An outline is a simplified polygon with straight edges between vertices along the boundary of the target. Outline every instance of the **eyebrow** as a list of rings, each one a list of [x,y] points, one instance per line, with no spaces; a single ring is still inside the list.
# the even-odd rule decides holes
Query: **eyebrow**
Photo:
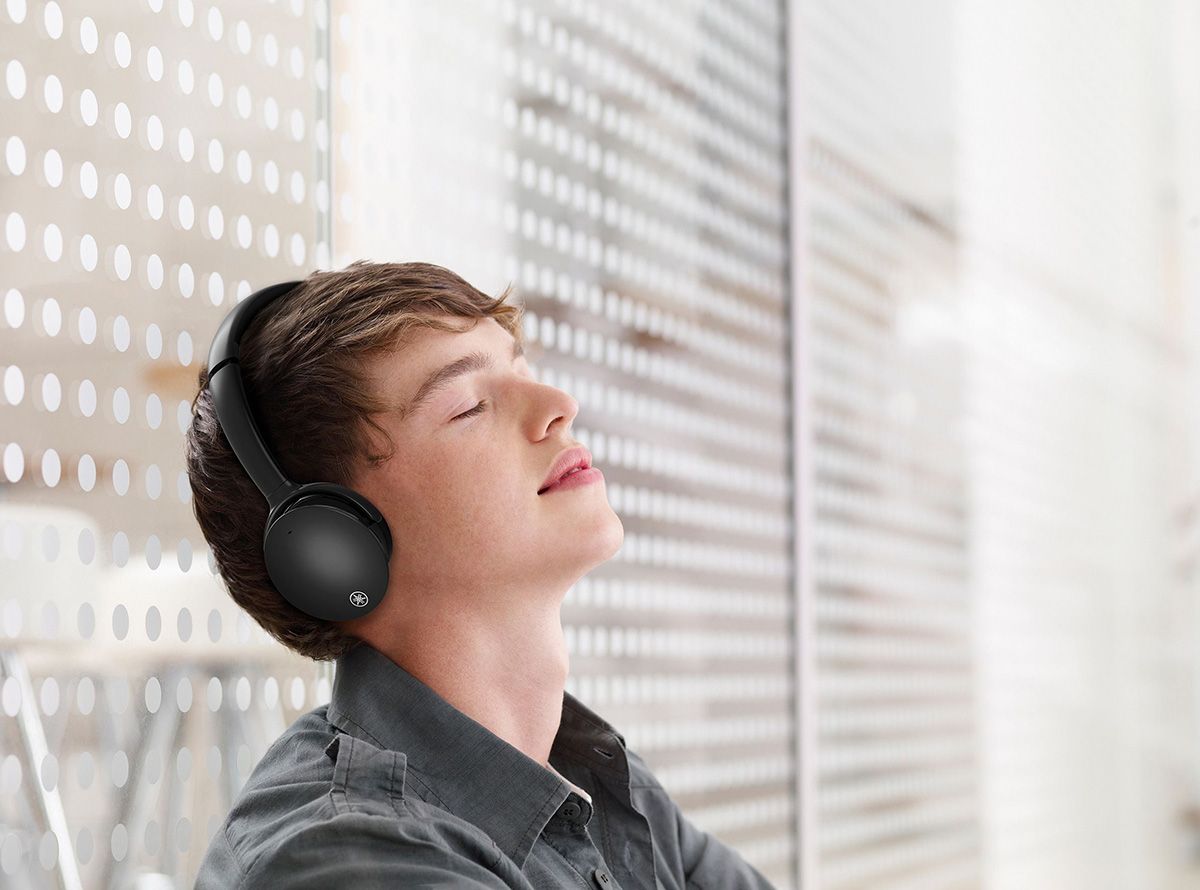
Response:
[[[463,375],[483,370],[488,370],[494,368],[494,361],[491,354],[480,351],[475,351],[461,357],[433,372],[420,386],[411,400],[399,409],[402,420],[410,417],[453,381]],[[525,354],[524,345],[520,338],[513,338],[511,357],[513,361]]]

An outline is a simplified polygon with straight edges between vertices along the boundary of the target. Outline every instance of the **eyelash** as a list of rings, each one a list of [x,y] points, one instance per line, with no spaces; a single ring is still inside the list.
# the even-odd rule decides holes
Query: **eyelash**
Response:
[[[456,421],[460,419],[472,416],[482,412],[487,402],[483,400],[473,408],[453,418]]]

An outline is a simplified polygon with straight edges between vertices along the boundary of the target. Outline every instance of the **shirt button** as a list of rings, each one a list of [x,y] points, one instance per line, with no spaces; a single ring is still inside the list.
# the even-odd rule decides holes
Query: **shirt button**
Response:
[[[573,802],[568,802],[561,808],[561,813],[564,818],[571,820],[578,818],[581,812],[579,805]]]
[[[603,867],[596,867],[593,872],[593,877],[598,887],[608,890],[614,886],[614,884],[608,872]]]

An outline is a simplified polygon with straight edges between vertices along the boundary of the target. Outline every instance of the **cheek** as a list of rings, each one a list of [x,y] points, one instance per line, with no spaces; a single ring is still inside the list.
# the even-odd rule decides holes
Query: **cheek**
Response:
[[[404,537],[413,563],[443,569],[446,562],[462,561],[467,554],[473,554],[472,563],[504,559],[506,554],[522,553],[529,540],[532,522],[544,512],[536,494],[536,479],[522,478],[522,472],[515,459],[501,459],[497,454],[482,455],[443,452],[441,456],[428,455],[405,465],[387,491],[388,504],[382,506],[394,523],[394,534]]]
[[[413,468],[419,489],[418,498],[428,506],[428,512],[451,521],[457,516],[464,522],[485,522],[494,527],[498,520],[521,509],[527,494],[536,494],[536,490],[525,492],[534,483],[521,479],[510,461],[504,459],[493,450],[481,455],[464,443],[456,443],[452,452],[448,447],[439,456],[422,462],[420,466]]]
[[[443,468],[437,478],[431,475],[425,496],[425,528],[434,539],[430,552],[453,553],[457,559],[471,553],[481,560],[519,551],[522,540],[528,537],[530,520],[538,504],[532,503],[536,492],[523,492],[511,474],[497,472],[485,463],[472,463]]]

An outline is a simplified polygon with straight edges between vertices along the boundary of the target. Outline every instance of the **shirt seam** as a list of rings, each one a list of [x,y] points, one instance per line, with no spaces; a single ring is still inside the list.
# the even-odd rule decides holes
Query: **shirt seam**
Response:
[[[389,752],[391,761],[389,783],[389,801],[398,818],[402,818],[404,814],[398,804],[402,805],[407,813],[407,803],[404,796],[404,780],[401,781],[400,794],[396,794],[396,784],[397,764],[400,756],[395,752]],[[407,756],[405,755],[404,776],[405,780],[407,775]]]
[[[448,812],[454,813],[451,808],[435,791],[421,774],[419,770],[414,769],[410,761],[407,765],[407,771],[412,777],[415,783],[420,785],[430,797],[434,799],[440,807]]]
[[[229,850],[234,865],[238,872],[238,879],[234,890],[240,890],[245,886],[245,882],[250,869],[244,866],[228,834],[228,823],[224,823],[220,829],[221,838]]]
[[[602,800],[603,795],[597,795],[597,803],[600,811],[598,818],[602,843],[605,852],[602,856],[611,869],[615,867],[616,859],[613,849],[611,835],[609,829],[609,812],[607,803]]]
[[[340,709],[331,707],[334,716],[338,717],[353,725],[362,732],[380,749],[387,750],[388,746],[386,745],[365,727],[348,714]],[[332,725],[337,728],[333,721],[329,720]]]

